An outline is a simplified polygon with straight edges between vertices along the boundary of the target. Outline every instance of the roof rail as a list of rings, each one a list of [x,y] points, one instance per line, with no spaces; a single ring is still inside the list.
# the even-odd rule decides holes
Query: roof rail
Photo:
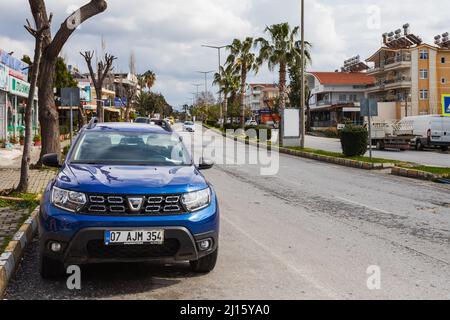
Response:
[[[98,123],[99,123],[99,119],[97,117],[93,117],[90,121],[87,127],[87,129],[91,129],[95,128]]]

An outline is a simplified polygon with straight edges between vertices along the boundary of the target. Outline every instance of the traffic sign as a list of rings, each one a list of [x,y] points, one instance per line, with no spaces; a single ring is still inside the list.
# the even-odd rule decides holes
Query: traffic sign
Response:
[[[442,103],[443,111],[443,115],[446,116],[450,117],[450,94],[443,94],[442,97]]]
[[[371,99],[363,98],[360,100],[360,104],[361,114],[360,112],[361,117],[374,117],[378,116],[378,103],[376,99]]]

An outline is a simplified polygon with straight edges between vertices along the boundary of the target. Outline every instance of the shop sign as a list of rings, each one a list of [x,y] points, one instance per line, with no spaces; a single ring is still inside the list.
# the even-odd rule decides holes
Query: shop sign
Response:
[[[30,89],[30,84],[26,82],[16,78],[11,77],[9,92],[18,96],[23,97],[28,97],[28,96]]]
[[[7,67],[2,64],[0,64],[0,90],[7,91],[8,91],[9,78],[8,69]]]

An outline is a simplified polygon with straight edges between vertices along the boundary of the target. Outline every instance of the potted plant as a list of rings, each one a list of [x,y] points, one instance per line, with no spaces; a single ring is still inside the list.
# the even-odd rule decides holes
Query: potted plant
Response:
[[[42,140],[40,135],[38,134],[34,136],[33,141],[34,142],[34,146],[41,146],[41,142]]]

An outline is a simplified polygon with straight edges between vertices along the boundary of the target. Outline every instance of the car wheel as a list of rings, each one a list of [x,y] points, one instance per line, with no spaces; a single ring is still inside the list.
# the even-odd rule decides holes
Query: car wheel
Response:
[[[217,261],[218,255],[218,250],[217,248],[214,252],[198,260],[192,261],[190,261],[192,271],[198,273],[208,273],[214,270]]]
[[[423,151],[424,147],[420,139],[418,141],[417,139],[416,146],[416,150],[419,151]]]
[[[49,258],[45,256],[41,256],[40,259],[40,273],[42,278],[47,279],[52,279],[61,277],[64,273],[64,265],[62,262]]]

